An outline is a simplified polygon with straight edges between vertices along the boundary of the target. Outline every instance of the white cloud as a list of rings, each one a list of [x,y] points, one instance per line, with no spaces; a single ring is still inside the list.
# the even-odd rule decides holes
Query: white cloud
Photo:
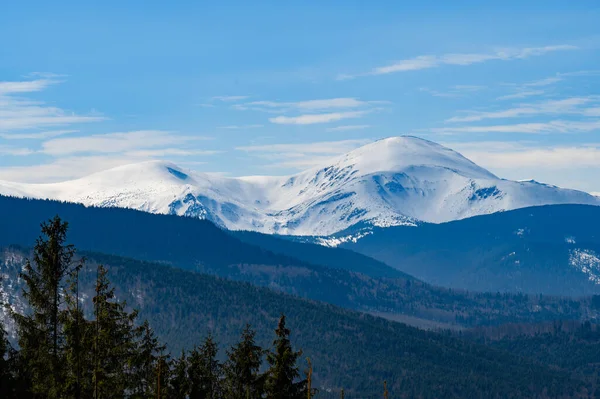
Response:
[[[535,178],[535,180],[564,187],[577,189],[589,192],[593,191],[600,192],[600,182],[597,178],[600,174],[600,143],[595,143],[575,145],[544,145],[531,141],[504,142],[500,141],[485,141],[483,142],[452,142],[443,144],[461,153],[479,165],[486,168],[501,177],[515,180]]]
[[[205,150],[190,150],[178,148],[166,148],[164,149],[152,149],[140,150],[128,151],[124,153],[125,156],[132,157],[150,158],[172,156],[195,156],[212,155],[216,154],[221,153],[221,151]]]
[[[486,86],[478,85],[455,85],[451,87],[453,88],[452,89],[459,91],[473,92],[483,90],[487,88]]]
[[[522,59],[534,56],[540,56],[550,52],[578,49],[577,47],[569,45],[555,45],[551,46],[536,47],[516,49],[512,48],[504,49],[500,49],[487,53],[465,53],[447,54],[439,56],[431,55],[423,55],[408,59],[398,61],[392,64],[373,68],[370,72],[354,75],[343,74],[338,76],[339,80],[350,79],[361,76],[378,75],[434,68],[444,65],[458,65],[463,66],[486,62],[493,60],[500,60],[504,61]]]
[[[516,93],[507,95],[505,95],[495,98],[499,100],[522,99],[523,98],[534,96],[542,95],[546,92],[543,90],[529,90],[525,91],[520,91]]]
[[[320,99],[290,102],[270,101],[256,101],[240,104],[235,104],[232,108],[240,110],[250,110],[270,113],[283,114],[292,112],[303,113],[295,116],[283,115],[269,118],[269,122],[276,124],[299,125],[306,125],[326,123],[330,123],[346,119],[361,117],[370,112],[377,110],[376,105],[389,104],[387,101],[365,101],[350,97],[343,97],[339,98]]]
[[[419,91],[428,93],[435,97],[442,97],[453,98],[462,97],[466,95],[471,95],[476,92],[486,89],[486,86],[474,85],[454,85],[443,91],[435,90],[425,87],[419,88]]]
[[[508,167],[512,169],[517,168],[543,167],[550,169],[556,169],[590,167],[600,167],[600,145],[560,146],[539,147],[535,143],[511,142],[468,142],[466,143],[446,143],[446,145],[460,152],[476,163],[489,168],[503,169]]]
[[[221,126],[217,128],[222,129],[229,129],[233,130],[242,129],[246,129],[261,128],[265,126],[261,124],[252,124],[250,125],[235,125]]]
[[[526,133],[530,134],[545,133],[576,133],[596,131],[600,129],[600,120],[588,121],[576,121],[556,120],[556,121],[533,123],[526,123],[502,125],[470,126],[435,128],[428,130],[434,133],[443,134],[478,133]]]
[[[280,124],[305,125],[313,124],[330,123],[346,119],[362,117],[368,112],[366,111],[350,111],[348,112],[340,112],[321,114],[308,114],[291,117],[285,116],[280,116],[268,119],[271,123]]]
[[[324,164],[337,155],[343,154],[370,142],[370,140],[364,139],[359,139],[355,140],[347,140],[293,144],[277,144],[246,146],[238,147],[235,149],[241,151],[250,153],[259,158],[270,162],[263,167],[270,168],[287,168],[303,170],[307,168]]]
[[[160,147],[179,145],[206,138],[194,136],[184,136],[165,131],[150,130],[140,131],[124,132],[94,135],[89,136],[66,138],[59,138],[46,141],[42,145],[42,152],[56,156],[72,154],[91,153],[121,153],[129,151],[138,151]]]
[[[106,118],[98,115],[79,115],[53,106],[49,106],[42,102],[15,97],[13,94],[40,91],[52,84],[58,83],[58,81],[45,79],[17,82],[0,82],[0,131],[7,133],[13,130],[30,130],[44,128],[50,126],[62,126],[74,124],[99,121]]]
[[[218,153],[218,151],[192,150],[177,148],[165,148],[161,149],[134,150],[116,154],[89,155],[81,156],[62,156],[49,162],[34,165],[5,167],[0,168],[0,180],[15,181],[29,183],[39,183],[63,181],[83,177],[93,173],[119,166],[155,159],[174,156],[180,157],[197,156],[208,156]],[[202,164],[198,159],[190,162],[181,162],[181,164]],[[0,146],[0,155],[3,150]]]
[[[0,145],[0,155],[3,155],[22,156],[30,155],[35,152],[32,149],[16,147],[12,146]]]
[[[469,115],[450,118],[445,122],[469,122],[480,121],[486,119],[501,119],[527,116],[544,115],[578,114],[583,115],[587,112],[585,108],[581,108],[581,106],[599,100],[594,95],[587,97],[575,97],[559,100],[552,100],[543,102],[524,104],[517,107],[499,111],[485,112],[469,112]]]
[[[339,126],[325,129],[328,131],[342,131],[361,130],[366,129],[372,127],[369,125],[341,125],[343,126]]]
[[[272,144],[264,145],[242,146],[236,147],[236,150],[248,152],[269,153],[299,153],[304,154],[308,153],[313,154],[339,154],[347,152],[370,142],[370,140],[362,139],[356,139],[352,140],[346,140],[319,142],[292,144]]]
[[[546,86],[554,84],[563,80],[561,77],[557,76],[555,77],[551,77],[531,82],[523,84],[523,86],[528,87],[535,87]]]
[[[13,133],[0,133],[0,138],[11,140],[38,139],[47,139],[60,136],[79,132],[76,130],[56,130],[54,131],[46,131],[31,133],[27,132]]]
[[[59,81],[48,79],[39,79],[37,80],[27,81],[23,81],[9,82],[11,81],[0,82],[0,95],[5,95],[19,93],[24,93],[35,92],[43,90],[49,86],[53,84],[59,83]]]
[[[97,172],[111,168],[128,164],[139,162],[141,158],[118,156],[86,156],[84,157],[66,157],[58,159],[48,163],[25,166],[17,166],[0,168],[0,180],[13,181],[28,183],[39,183],[63,181],[82,177]]]
[[[391,65],[379,67],[374,68],[369,74],[372,75],[378,75],[399,72],[409,71],[432,68],[438,66],[440,63],[438,58],[434,56],[419,56],[412,59],[403,60],[398,62]]]
[[[354,98],[342,98],[320,99],[292,102],[262,101],[256,101],[235,105],[234,108],[241,109],[249,109],[269,111],[277,110],[281,110],[281,112],[292,110],[307,111],[315,111],[333,109],[356,108],[364,107],[376,104],[388,103],[384,101],[364,101]]]
[[[244,100],[248,98],[249,98],[249,96],[237,95],[233,95],[229,96],[218,96],[212,97],[212,101],[213,100],[225,102],[232,102]]]

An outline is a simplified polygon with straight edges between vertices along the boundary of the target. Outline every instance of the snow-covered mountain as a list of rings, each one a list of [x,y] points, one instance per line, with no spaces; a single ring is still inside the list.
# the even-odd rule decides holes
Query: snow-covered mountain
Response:
[[[435,143],[415,137],[403,136],[380,140],[364,146],[332,160],[330,164],[314,168],[292,176],[228,178],[184,170],[171,163],[155,161],[119,167],[71,181],[48,184],[26,184],[0,181],[0,194],[24,197],[47,198],[98,206],[132,208],[154,213],[175,214],[208,219],[225,228],[236,230],[252,230],[268,233],[303,235],[330,235],[358,224],[379,226],[410,225],[421,221],[437,223],[501,211],[536,205],[571,203],[600,205],[600,198],[580,191],[564,189],[531,181],[518,182],[501,179],[450,149]]]

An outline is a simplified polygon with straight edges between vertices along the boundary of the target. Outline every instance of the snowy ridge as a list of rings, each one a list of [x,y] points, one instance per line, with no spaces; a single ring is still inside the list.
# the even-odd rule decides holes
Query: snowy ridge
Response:
[[[50,184],[25,184],[0,181],[0,194],[23,197],[46,198],[106,207],[126,207],[154,213],[185,215],[210,220],[222,227],[235,230],[251,230],[268,233],[327,236],[359,224],[376,226],[415,225],[420,221],[438,223],[506,210],[538,205],[570,203],[600,205],[600,198],[579,191],[563,189],[533,181],[518,182],[501,179],[452,150],[438,144],[414,137],[403,136],[379,140],[334,159],[328,164],[292,176],[268,177],[263,176],[228,178],[184,170],[171,163],[156,161],[124,166],[97,173],[77,180]]]

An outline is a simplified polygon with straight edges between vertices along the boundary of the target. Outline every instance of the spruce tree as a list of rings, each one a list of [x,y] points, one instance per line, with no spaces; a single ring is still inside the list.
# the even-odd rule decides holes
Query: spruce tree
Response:
[[[189,389],[188,364],[188,360],[184,351],[182,351],[180,356],[174,363],[170,384],[169,391],[169,398],[178,399],[187,399],[189,393]]]
[[[83,264],[79,264],[72,272],[69,277],[70,286],[65,299],[67,307],[62,313],[62,318],[64,325],[65,340],[66,346],[65,352],[66,356],[66,377],[64,393],[66,397],[77,399],[91,397],[90,371],[92,362],[91,350],[91,323],[85,319],[80,303],[79,288],[79,273]]]
[[[64,296],[64,279],[73,267],[72,261],[75,254],[74,246],[65,244],[68,225],[57,216],[49,221],[42,224],[42,235],[37,239],[32,262],[28,260],[21,275],[26,285],[23,295],[29,304],[30,313],[26,315],[13,314],[18,329],[21,357],[31,378],[31,391],[49,399],[62,397],[65,378],[65,361],[63,324],[59,318]]]
[[[157,396],[156,387],[156,375],[158,368],[160,356],[166,347],[161,344],[146,320],[141,327],[138,329],[139,339],[131,362],[133,371],[132,376],[133,389],[132,390],[132,398],[149,398]]]
[[[276,332],[275,330],[276,337],[273,343],[273,350],[267,356],[267,360],[270,366],[267,372],[266,387],[266,395],[268,399],[301,399],[307,396],[306,380],[296,381],[300,375],[296,362],[302,352],[293,350],[289,338],[290,330],[286,328],[285,321],[285,315],[281,315]]]
[[[222,390],[221,388],[223,371],[221,363],[217,360],[218,348],[216,343],[210,334],[200,348],[195,347],[191,352],[189,359],[189,368],[188,373],[190,381],[190,390],[189,399],[218,399],[222,397]]]
[[[169,394],[170,392],[170,383],[172,376],[172,369],[171,371],[172,362],[170,356],[167,354],[161,354],[158,358],[154,377],[155,381],[154,393],[153,397],[158,398],[156,399],[170,398]]]
[[[132,386],[127,374],[129,371],[124,366],[131,363],[136,350],[136,328],[134,324],[137,317],[137,312],[126,312],[126,302],[116,301],[114,291],[107,277],[107,270],[100,264],[97,268],[97,274],[95,288],[95,295],[93,299],[94,318],[90,328],[92,355],[91,382],[94,399],[123,397]],[[142,326],[145,333],[152,334],[147,323]],[[152,345],[158,346],[158,340],[151,335]]]
[[[240,342],[227,351],[228,358],[224,366],[224,373],[225,377],[224,386],[225,394],[228,399],[254,399],[261,398],[264,384],[264,377],[258,372],[262,363],[263,349],[255,343],[255,333],[248,323],[245,327],[242,333]]]

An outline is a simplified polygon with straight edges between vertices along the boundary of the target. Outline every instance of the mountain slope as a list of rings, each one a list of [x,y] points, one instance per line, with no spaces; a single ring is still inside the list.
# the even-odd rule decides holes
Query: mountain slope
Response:
[[[169,215],[156,215],[138,211],[118,208],[88,208],[78,204],[0,197],[0,247],[14,245],[29,247],[39,234],[39,223],[59,214],[69,225],[69,240],[81,250],[105,253],[151,261],[271,288],[275,290],[356,310],[375,313],[394,319],[407,320],[419,325],[432,324],[458,328],[468,326],[498,324],[506,322],[527,322],[562,319],[578,320],[596,317],[596,312],[590,309],[590,298],[572,299],[518,295],[504,295],[471,293],[430,286],[384,264],[348,250],[282,241],[276,237],[254,233],[225,232],[206,221]],[[247,242],[240,241],[235,235],[242,235]]]
[[[341,246],[375,258],[432,284],[479,291],[522,292],[536,294],[581,296],[600,293],[600,207],[581,205],[554,205],[521,209],[441,224],[421,224],[418,229],[399,226],[386,229],[374,229],[371,234],[354,243],[349,241]]]
[[[95,276],[95,263],[100,262],[106,265],[118,298],[139,309],[141,318],[148,320],[161,339],[170,344],[168,349],[176,353],[182,348],[191,348],[211,332],[222,348],[236,343],[245,324],[250,323],[257,332],[257,343],[266,348],[270,346],[277,320],[281,313],[286,314],[294,346],[304,349],[303,356],[309,356],[314,366],[313,385],[321,389],[320,397],[336,399],[342,386],[350,398],[380,398],[382,380],[387,380],[392,397],[455,398],[484,398],[579,397],[588,384],[582,380],[571,377],[568,372],[557,371],[516,356],[442,334],[425,331],[318,302],[308,301],[266,289],[156,264],[98,254],[88,254],[88,261],[79,276],[84,311],[90,312]],[[14,305],[18,299],[16,294],[24,282],[17,277],[23,266],[25,253],[13,251],[0,253],[0,263],[6,276],[0,287],[10,286],[13,294],[7,301]]]
[[[437,223],[505,210],[537,205],[568,203],[600,205],[600,198],[579,191],[562,189],[533,181],[517,182],[500,179],[452,150],[432,142],[414,137],[403,136],[379,140],[332,160],[329,164],[291,176],[226,178],[207,174],[185,171],[168,162],[149,162],[116,168],[73,181],[50,184],[27,184],[0,182],[0,194],[36,198],[47,198],[98,206],[132,208],[154,213],[174,214],[207,219],[222,227],[234,230],[248,230],[270,233],[302,235],[329,235],[359,224],[378,226],[413,225],[419,221]]]

